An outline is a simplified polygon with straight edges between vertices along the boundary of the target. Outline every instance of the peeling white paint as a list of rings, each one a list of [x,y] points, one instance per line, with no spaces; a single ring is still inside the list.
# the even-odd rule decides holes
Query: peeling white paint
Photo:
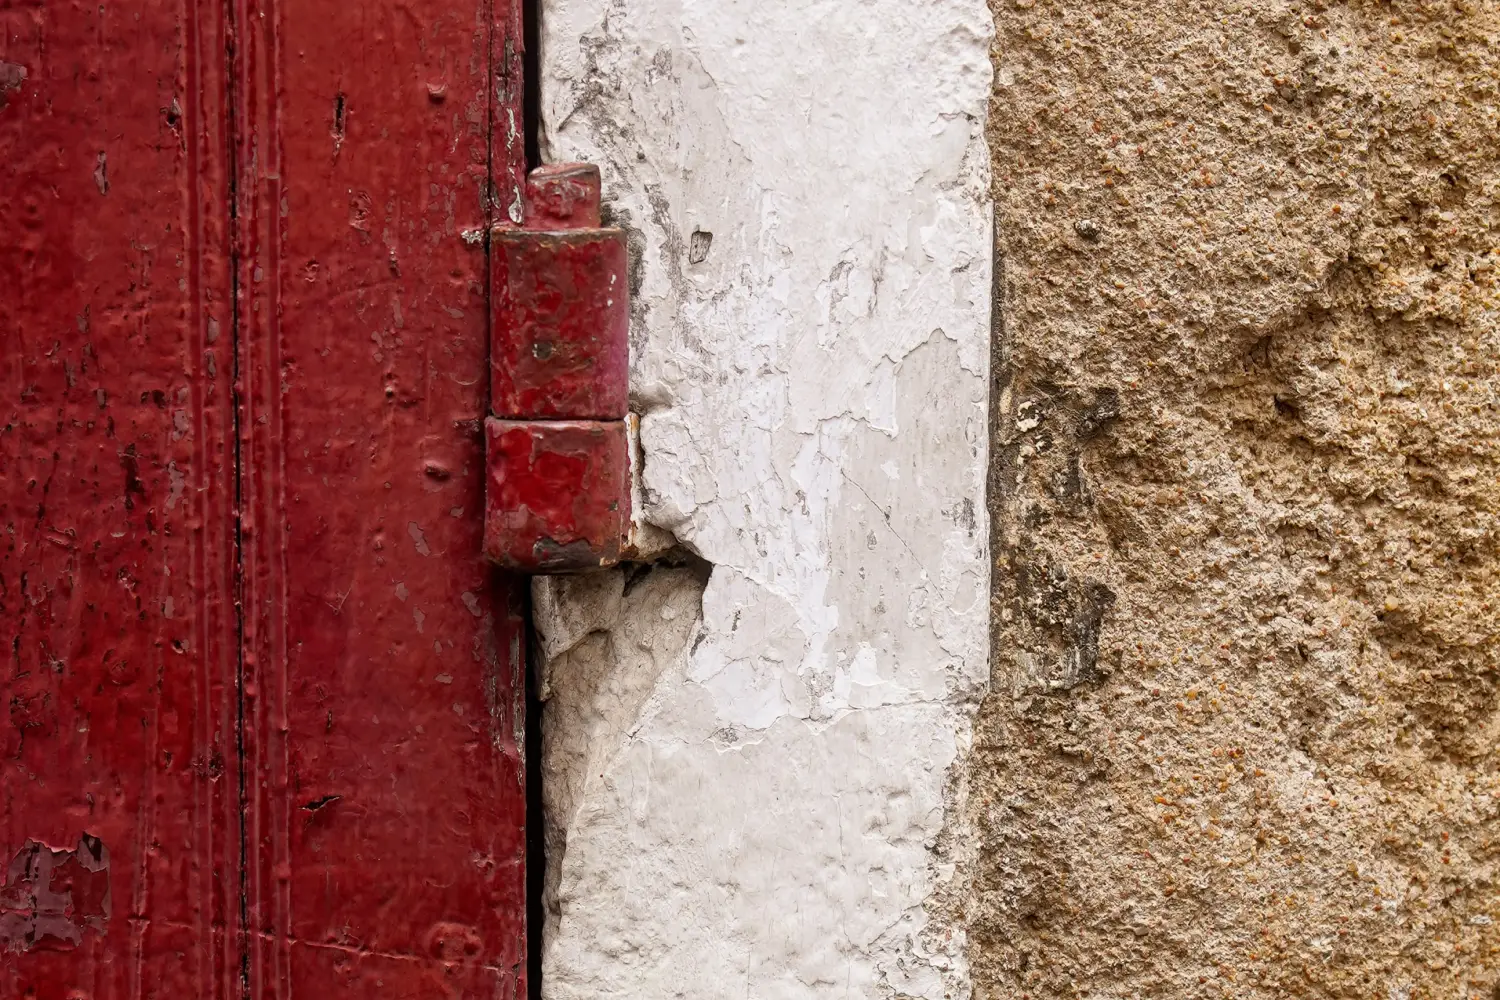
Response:
[[[712,564],[707,584],[688,570],[654,571],[636,591],[617,572],[588,583],[539,583],[536,608],[553,699],[544,722],[552,912],[545,944],[544,991],[553,1000],[666,997],[906,996],[956,1000],[969,992],[960,931],[934,925],[925,904],[953,869],[931,853],[944,822],[950,768],[967,746],[970,711],[987,684],[988,568],[984,514],[991,221],[983,121],[990,86],[989,17],[983,0],[671,0],[549,0],[544,27],[544,118],[549,158],[599,163],[614,222],[629,230],[635,256],[631,388],[641,419],[643,518]]]

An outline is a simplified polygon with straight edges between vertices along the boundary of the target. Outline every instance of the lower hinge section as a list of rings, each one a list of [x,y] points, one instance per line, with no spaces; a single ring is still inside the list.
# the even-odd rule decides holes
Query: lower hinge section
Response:
[[[487,421],[487,506],[485,530],[485,555],[503,568],[529,573],[575,572],[615,565],[625,547],[630,525],[630,445],[625,421],[510,421],[491,417]]]

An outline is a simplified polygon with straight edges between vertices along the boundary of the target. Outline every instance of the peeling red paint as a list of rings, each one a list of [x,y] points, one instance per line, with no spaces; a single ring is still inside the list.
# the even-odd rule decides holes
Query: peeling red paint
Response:
[[[239,811],[234,762],[234,592],[229,201],[222,8],[127,1],[115,4],[0,4],[0,62],[26,70],[0,70],[7,103],[0,118],[0,459],[0,840],[0,864],[5,866],[0,998],[122,1000],[134,996],[238,998]],[[165,122],[174,99],[180,108],[178,131]]]
[[[552,231],[602,228],[602,177],[598,167],[590,164],[563,163],[538,167],[529,173],[526,184],[526,226],[533,231]]]
[[[31,840],[12,859],[6,871],[4,884],[0,888],[0,951],[22,952],[34,949],[67,950],[80,946],[85,933],[104,934],[110,917],[109,855],[100,840],[84,833],[76,850],[55,850]]]
[[[27,78],[28,72],[25,66],[0,60],[0,110],[4,109],[9,102],[9,93],[19,91]]]

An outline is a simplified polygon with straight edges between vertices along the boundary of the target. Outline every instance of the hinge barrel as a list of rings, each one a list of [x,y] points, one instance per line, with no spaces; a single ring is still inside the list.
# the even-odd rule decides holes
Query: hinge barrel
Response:
[[[529,573],[577,572],[616,564],[625,545],[630,521],[630,470],[627,428],[629,311],[626,243],[623,231],[601,226],[600,177],[595,166],[569,164],[539,168],[528,177],[524,228],[496,228],[491,234],[491,414],[486,427],[487,464],[484,546],[487,558],[506,569]]]

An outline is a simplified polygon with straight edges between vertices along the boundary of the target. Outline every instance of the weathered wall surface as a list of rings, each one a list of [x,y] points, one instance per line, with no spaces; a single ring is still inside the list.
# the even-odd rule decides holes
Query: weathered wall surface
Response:
[[[1496,297],[1500,7],[1483,1],[1296,3],[1279,0],[995,0],[997,77],[991,123],[1004,303],[994,507],[997,543],[995,687],[976,728],[969,818],[982,837],[967,910],[977,997],[1500,997],[1500,849],[1497,564],[1499,307]]]
[[[989,160],[982,128],[991,85],[990,18],[982,0],[548,0],[544,21],[544,113],[548,156],[600,163],[614,222],[629,230],[633,257],[632,398],[643,417],[645,516],[698,558],[536,588],[544,651],[549,908],[543,992],[551,998],[959,997],[966,991],[963,938],[930,917],[929,899],[948,888],[954,867],[938,841],[958,799],[952,783],[987,676],[989,605],[985,488],[991,277]]]

